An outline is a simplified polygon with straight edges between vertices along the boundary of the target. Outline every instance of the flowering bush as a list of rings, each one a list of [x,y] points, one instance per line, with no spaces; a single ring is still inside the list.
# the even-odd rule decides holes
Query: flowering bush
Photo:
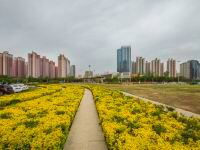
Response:
[[[95,100],[97,109],[102,127],[107,143],[109,149],[120,149],[133,150],[140,149],[138,150],[151,149],[175,150],[196,149],[200,150],[200,119],[194,118],[188,118],[183,116],[179,116],[176,112],[173,112],[173,110],[167,111],[161,106],[157,106],[151,103],[147,103],[134,98],[125,96],[119,92],[106,89],[102,87],[96,86],[89,86],[93,93]]]
[[[1,97],[7,105],[3,107],[0,111],[0,149],[62,149],[67,137],[70,127],[83,95],[83,88],[77,85],[44,85],[38,89],[26,93],[20,93]],[[19,99],[19,103],[13,104],[8,105],[6,99],[7,97],[9,102],[13,97],[17,97]]]
[[[25,90],[25,92],[17,93],[10,95],[1,96],[0,101],[0,107],[6,106],[8,105],[17,103],[23,101],[35,99],[45,95],[49,95],[58,91],[62,89],[62,87],[60,86],[51,85],[45,86],[46,85],[41,85],[37,88],[36,92],[33,92],[33,90],[30,90],[26,92]]]

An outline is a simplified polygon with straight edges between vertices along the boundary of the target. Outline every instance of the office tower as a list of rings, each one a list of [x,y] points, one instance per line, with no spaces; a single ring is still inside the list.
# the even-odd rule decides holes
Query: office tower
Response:
[[[70,76],[75,77],[76,76],[75,65],[71,65],[70,70]]]
[[[151,61],[151,67],[150,65],[151,74],[154,76],[163,76],[164,74],[164,64],[160,62],[160,59],[156,58],[156,59]]]
[[[131,54],[131,46],[122,46],[121,48],[117,50],[117,72],[121,72],[119,73],[126,72],[133,72],[131,71],[132,69]]]
[[[42,64],[41,60],[40,55],[36,54],[38,53],[33,52],[31,53],[29,53],[28,56],[28,77],[38,78],[39,77],[42,75],[42,67],[41,63]]]
[[[168,77],[176,77],[176,60],[175,60],[171,58],[172,59],[168,59],[167,64],[167,69]]]
[[[7,51],[2,52],[4,53],[0,53],[0,75],[11,76],[12,76],[13,72],[13,67],[12,69],[13,63],[13,55],[8,53]]]
[[[200,63],[196,60],[191,60],[186,62],[185,62],[181,64],[180,65],[180,76],[184,77],[184,78],[193,80],[200,79]]]
[[[190,78],[193,80],[197,80],[198,79],[199,81],[200,77],[200,65],[199,61],[195,60],[190,60],[190,70],[191,68],[190,73]]]
[[[150,68],[151,64],[151,63],[147,61],[145,63],[145,73],[146,75],[150,75],[151,73],[151,69],[150,71],[151,66]]]
[[[132,73],[135,74],[136,74],[136,62],[134,60],[132,63]]]
[[[26,68],[25,59],[20,57],[16,57],[15,59],[14,57],[13,66],[13,76],[16,77],[21,78],[22,77],[26,77]]]
[[[199,81],[200,77],[200,65],[199,61],[195,60],[191,60],[189,61],[190,63],[190,79],[195,80],[197,80],[198,79]]]
[[[142,75],[144,75],[145,71],[145,58],[140,57],[136,57],[136,73]]]
[[[69,59],[64,56],[65,55],[60,54],[58,57],[58,77],[60,78],[64,78],[70,75],[70,63]]]

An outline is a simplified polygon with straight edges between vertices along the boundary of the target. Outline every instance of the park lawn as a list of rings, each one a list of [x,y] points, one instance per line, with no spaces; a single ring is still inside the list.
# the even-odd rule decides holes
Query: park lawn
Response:
[[[133,94],[139,96],[155,101],[169,105],[186,110],[196,113],[200,114],[200,85],[186,85],[166,84],[118,84],[105,84],[102,86],[104,86],[111,89],[119,90]]]

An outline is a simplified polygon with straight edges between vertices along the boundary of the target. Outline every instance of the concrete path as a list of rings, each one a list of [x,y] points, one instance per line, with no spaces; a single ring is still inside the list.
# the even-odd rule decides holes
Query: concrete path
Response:
[[[65,145],[64,150],[107,150],[107,148],[102,130],[101,126],[99,125],[99,121],[98,116],[92,94],[89,90],[85,90],[85,93],[82,100],[78,110],[76,114],[75,118],[70,131],[69,134],[67,141]]]
[[[138,96],[125,92],[121,91],[125,96],[129,96],[134,97],[137,99],[138,99],[142,100],[146,102],[150,102],[157,105],[161,105],[165,107],[170,107],[174,108],[176,112],[183,114],[184,116],[191,117],[195,117],[200,118],[200,114],[193,113],[189,111],[188,111],[178,108],[171,106],[169,106],[169,105],[154,101],[148,99]]]

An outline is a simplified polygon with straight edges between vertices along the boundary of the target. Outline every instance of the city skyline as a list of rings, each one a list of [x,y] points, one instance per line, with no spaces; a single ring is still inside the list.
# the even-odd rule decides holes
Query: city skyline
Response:
[[[16,77],[30,76],[38,78],[39,77],[48,77],[52,78],[57,77],[67,77],[72,76],[77,77],[84,76],[84,74],[77,73],[76,68],[74,64],[70,65],[70,59],[63,54],[61,54],[57,57],[57,61],[49,59],[47,56],[43,56],[33,51],[27,54],[27,59],[20,56],[16,56],[8,52],[10,51],[4,51],[0,53],[0,74],[3,75],[15,76]],[[189,61],[200,61],[195,59],[180,61],[173,58],[168,58],[166,62],[157,57],[151,60],[145,58],[141,56],[136,56],[135,59],[131,57],[131,46],[122,45],[121,48],[117,49],[117,67],[115,71],[111,72],[103,72],[95,74],[100,75],[111,73],[116,73],[116,72],[120,73],[129,72],[133,74],[145,75],[149,75],[153,73],[154,76],[164,76],[165,72],[170,77],[174,77],[181,72],[181,64],[186,63]],[[11,58],[12,64],[11,70],[6,67],[7,63],[3,63],[7,57]],[[30,57],[34,57],[36,59],[33,65]],[[32,69],[30,70],[31,66],[35,66],[37,69]],[[92,67],[92,71],[96,72]],[[35,56],[29,56],[34,54]],[[89,65],[90,69],[91,69],[91,65]],[[3,62],[3,57],[5,57]],[[40,65],[41,67],[36,67]],[[4,69],[7,68],[7,70]]]
[[[77,0],[76,2],[67,0],[58,2],[50,0],[45,0],[41,2],[37,1],[28,1],[22,0],[17,2],[0,0],[0,41],[1,39],[0,49],[25,58],[27,53],[33,50],[42,55],[47,57],[52,60],[56,60],[58,55],[61,53],[71,58],[72,64],[76,64],[78,73],[83,73],[87,69],[89,64],[98,72],[114,72],[117,66],[114,53],[116,49],[122,45],[132,45],[132,58],[138,56],[142,56],[151,60],[157,57],[165,61],[170,57],[183,62],[192,59],[199,60],[200,56],[199,49],[200,51],[200,21],[196,18],[200,18],[199,8],[200,2],[196,0],[188,1],[182,1],[178,0],[172,1],[156,1],[152,2],[148,1],[104,1],[84,1]]]
[[[49,59],[45,56],[43,56],[33,51],[32,52],[27,54],[27,61],[26,59],[19,56],[13,56],[15,55],[9,53],[9,51],[2,51],[4,52],[0,52],[0,76],[6,76],[20,78],[25,78],[29,77],[38,78],[51,78],[49,79],[57,78],[76,77],[76,66],[74,65],[70,65],[70,61],[68,57],[64,57],[66,56],[64,54],[60,54],[57,58],[57,64],[52,60]]]

